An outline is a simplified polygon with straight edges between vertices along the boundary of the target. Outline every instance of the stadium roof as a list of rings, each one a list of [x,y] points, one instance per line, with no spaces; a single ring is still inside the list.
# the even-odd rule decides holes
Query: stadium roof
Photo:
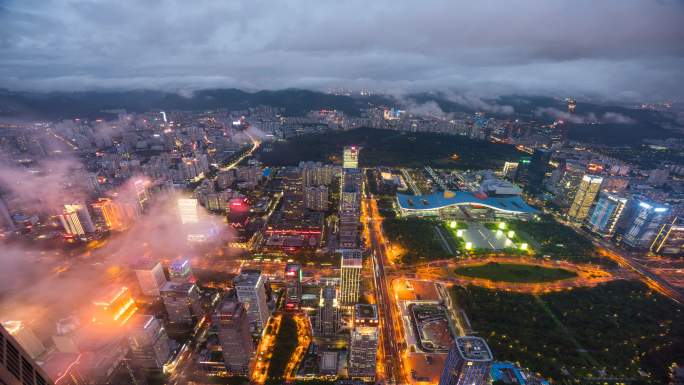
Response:
[[[487,207],[495,210],[513,213],[530,214],[539,212],[527,204],[521,197],[517,195],[502,197],[492,197],[480,198],[469,192],[458,191],[453,193],[452,197],[445,197],[444,192],[438,192],[428,195],[417,196],[404,194],[397,194],[398,201],[402,210],[435,210],[457,205],[478,205]]]

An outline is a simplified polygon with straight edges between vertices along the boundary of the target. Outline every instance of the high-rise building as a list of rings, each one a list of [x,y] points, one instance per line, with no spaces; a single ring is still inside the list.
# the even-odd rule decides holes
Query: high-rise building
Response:
[[[359,237],[361,197],[362,175],[361,171],[357,169],[350,169],[344,171],[342,179],[340,198],[338,235],[340,248],[356,248],[359,244]]]
[[[106,327],[117,326],[124,326],[130,318],[137,312],[138,308],[129,289],[124,286],[113,285],[104,290],[100,296],[92,302],[95,309],[92,319],[94,323],[102,325]]]
[[[624,244],[633,249],[640,250],[644,250],[649,248],[659,231],[661,226],[668,216],[670,211],[669,207],[638,197],[631,202],[630,206],[629,214],[622,240]]]
[[[300,162],[299,167],[302,173],[302,179],[305,186],[319,186],[323,185],[328,186],[332,181],[336,172],[335,166],[319,163],[321,162]]]
[[[15,339],[11,334],[6,331],[4,327],[0,325],[0,384],[7,385],[46,385],[53,384],[53,382],[40,366],[36,364],[29,354]]]
[[[242,270],[239,276],[234,279],[233,284],[237,293],[238,300],[243,303],[247,310],[247,313],[250,324],[254,326],[256,330],[262,330],[266,324],[270,314],[267,303],[267,298],[264,283],[264,278],[260,270]]]
[[[181,220],[182,224],[195,223],[199,222],[198,208],[198,204],[197,199],[187,198],[180,198],[177,202],[179,213]]]
[[[231,374],[244,375],[248,373],[250,360],[254,352],[254,347],[250,331],[250,327],[247,313],[243,304],[233,300],[226,300],[222,302],[213,316],[213,324],[217,326],[218,330],[218,336],[222,349],[224,361],[227,371]]]
[[[378,341],[378,317],[376,305],[356,304],[354,311],[354,325],[351,334],[349,369],[349,376],[353,379],[359,379],[365,381],[375,381]]]
[[[488,383],[489,377],[489,372],[493,358],[490,350],[484,339],[477,337],[468,336],[466,337],[458,337],[448,354],[444,369],[440,378],[439,385],[484,385]]]
[[[134,315],[128,325],[128,344],[131,350],[132,366],[153,369],[161,369],[171,356],[170,341],[161,321],[152,315]]]
[[[298,263],[287,263],[285,267],[286,294],[285,301],[285,309],[290,310],[299,309],[302,298],[302,283],[301,285],[302,274],[301,265]]]
[[[141,260],[134,268],[135,273],[142,293],[147,296],[153,296],[158,297],[160,294],[160,290],[166,281],[166,278],[161,263],[157,261],[145,260]]]
[[[592,232],[602,237],[612,237],[615,233],[619,221],[624,211],[627,199],[616,195],[604,192],[600,194],[599,199],[590,217],[588,226]]]
[[[363,265],[362,250],[358,249],[340,249],[341,257],[340,284],[340,305],[345,306],[353,306],[358,302],[360,291],[361,270]]]
[[[321,288],[318,313],[319,311],[319,332],[321,336],[328,337],[332,336],[337,332],[339,323],[338,318],[338,314],[337,291],[335,286],[331,285],[326,285]]]
[[[191,266],[189,259],[181,258],[173,261],[169,267],[169,277],[172,282],[181,283],[193,282],[195,281],[194,277],[192,273]]]
[[[535,149],[527,170],[527,184],[526,186],[527,190],[533,193],[538,193],[542,191],[543,187],[543,181],[546,173],[549,167],[549,162],[551,158],[551,151],[543,149]]]
[[[203,313],[200,299],[199,290],[195,284],[191,283],[186,283],[168,282],[161,288],[160,293],[168,316],[169,322],[179,324],[191,324],[194,316],[200,317]]]
[[[304,204],[306,208],[311,210],[318,211],[326,211],[328,208],[328,187],[323,185],[319,186],[313,186],[305,187],[304,192]]]
[[[149,193],[147,189],[147,184],[145,180],[141,179],[138,179],[134,181],[133,185],[135,192],[137,202],[139,205],[141,210],[144,210],[147,205],[150,198]]]
[[[568,217],[575,222],[581,222],[588,216],[591,208],[600,188],[603,178],[598,176],[587,175],[583,176],[576,194],[575,195],[573,202],[568,212]]]
[[[343,152],[343,169],[353,169],[358,168],[359,147],[355,146],[345,146]]]
[[[85,205],[77,204],[69,204],[64,206],[64,211],[59,217],[65,231],[68,236],[82,236],[87,233],[91,233],[95,231],[95,226]]]
[[[673,221],[663,224],[660,229],[655,239],[651,245],[650,250],[653,253],[659,255],[673,257],[680,257],[684,256],[684,224],[679,218],[675,218]]]
[[[36,336],[30,328],[21,321],[6,321],[1,324],[15,339],[24,350],[28,353],[30,357],[34,359],[45,351],[45,347],[41,341]]]

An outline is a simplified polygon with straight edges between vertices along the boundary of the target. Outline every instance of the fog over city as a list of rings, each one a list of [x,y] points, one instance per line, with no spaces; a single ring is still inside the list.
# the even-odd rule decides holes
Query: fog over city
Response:
[[[323,5],[304,1],[204,2],[201,7],[191,2],[170,0],[152,2],[25,0],[0,1],[0,87],[19,90],[152,89],[174,90],[182,94],[201,88],[234,87],[245,89],[279,89],[289,87],[323,89],[332,87],[369,88],[396,94],[419,90],[449,89],[487,95],[518,93],[583,94],[619,100],[670,98],[682,95],[684,58],[684,3],[675,0],[647,1],[630,0],[578,1],[455,2],[430,0],[417,2],[373,1],[349,1]]]

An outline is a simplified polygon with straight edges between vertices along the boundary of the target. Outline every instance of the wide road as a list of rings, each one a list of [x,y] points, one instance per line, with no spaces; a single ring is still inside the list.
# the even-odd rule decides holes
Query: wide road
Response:
[[[368,245],[372,260],[374,283],[380,321],[380,327],[382,343],[381,355],[378,361],[384,363],[382,374],[385,383],[406,383],[402,370],[401,351],[398,345],[398,336],[399,332],[397,318],[390,294],[388,280],[385,270],[385,265],[388,261],[385,241],[381,229],[382,218],[380,217],[375,200],[367,190],[363,201],[364,207],[364,215],[363,220],[368,229],[367,235],[370,239]]]

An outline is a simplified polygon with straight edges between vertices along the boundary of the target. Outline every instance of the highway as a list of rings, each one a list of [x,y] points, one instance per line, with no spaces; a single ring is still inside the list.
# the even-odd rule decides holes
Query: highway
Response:
[[[221,171],[226,171],[235,168],[241,162],[246,158],[250,156],[257,150],[261,143],[257,138],[255,138],[245,131],[245,133],[250,139],[252,143],[252,147],[243,154],[237,159],[231,163],[225,166],[220,168]]]
[[[368,230],[367,234],[370,238],[369,249],[372,258],[373,278],[380,322],[380,326],[382,345],[379,356],[378,362],[383,363],[384,367],[378,372],[383,374],[385,383],[389,384],[400,383],[406,383],[402,370],[401,351],[398,345],[399,337],[399,327],[396,321],[398,316],[395,311],[390,294],[388,280],[385,270],[385,264],[388,260],[386,246],[381,227],[382,219],[379,213],[375,199],[366,191],[363,201],[364,207],[364,214],[363,221]]]
[[[649,269],[638,262],[636,258],[623,251],[617,250],[614,246],[603,240],[599,240],[592,238],[594,243],[598,248],[601,254],[619,264],[620,266],[628,268],[639,274],[643,282],[652,289],[670,298],[679,304],[684,306],[684,295],[668,282],[654,273]]]

